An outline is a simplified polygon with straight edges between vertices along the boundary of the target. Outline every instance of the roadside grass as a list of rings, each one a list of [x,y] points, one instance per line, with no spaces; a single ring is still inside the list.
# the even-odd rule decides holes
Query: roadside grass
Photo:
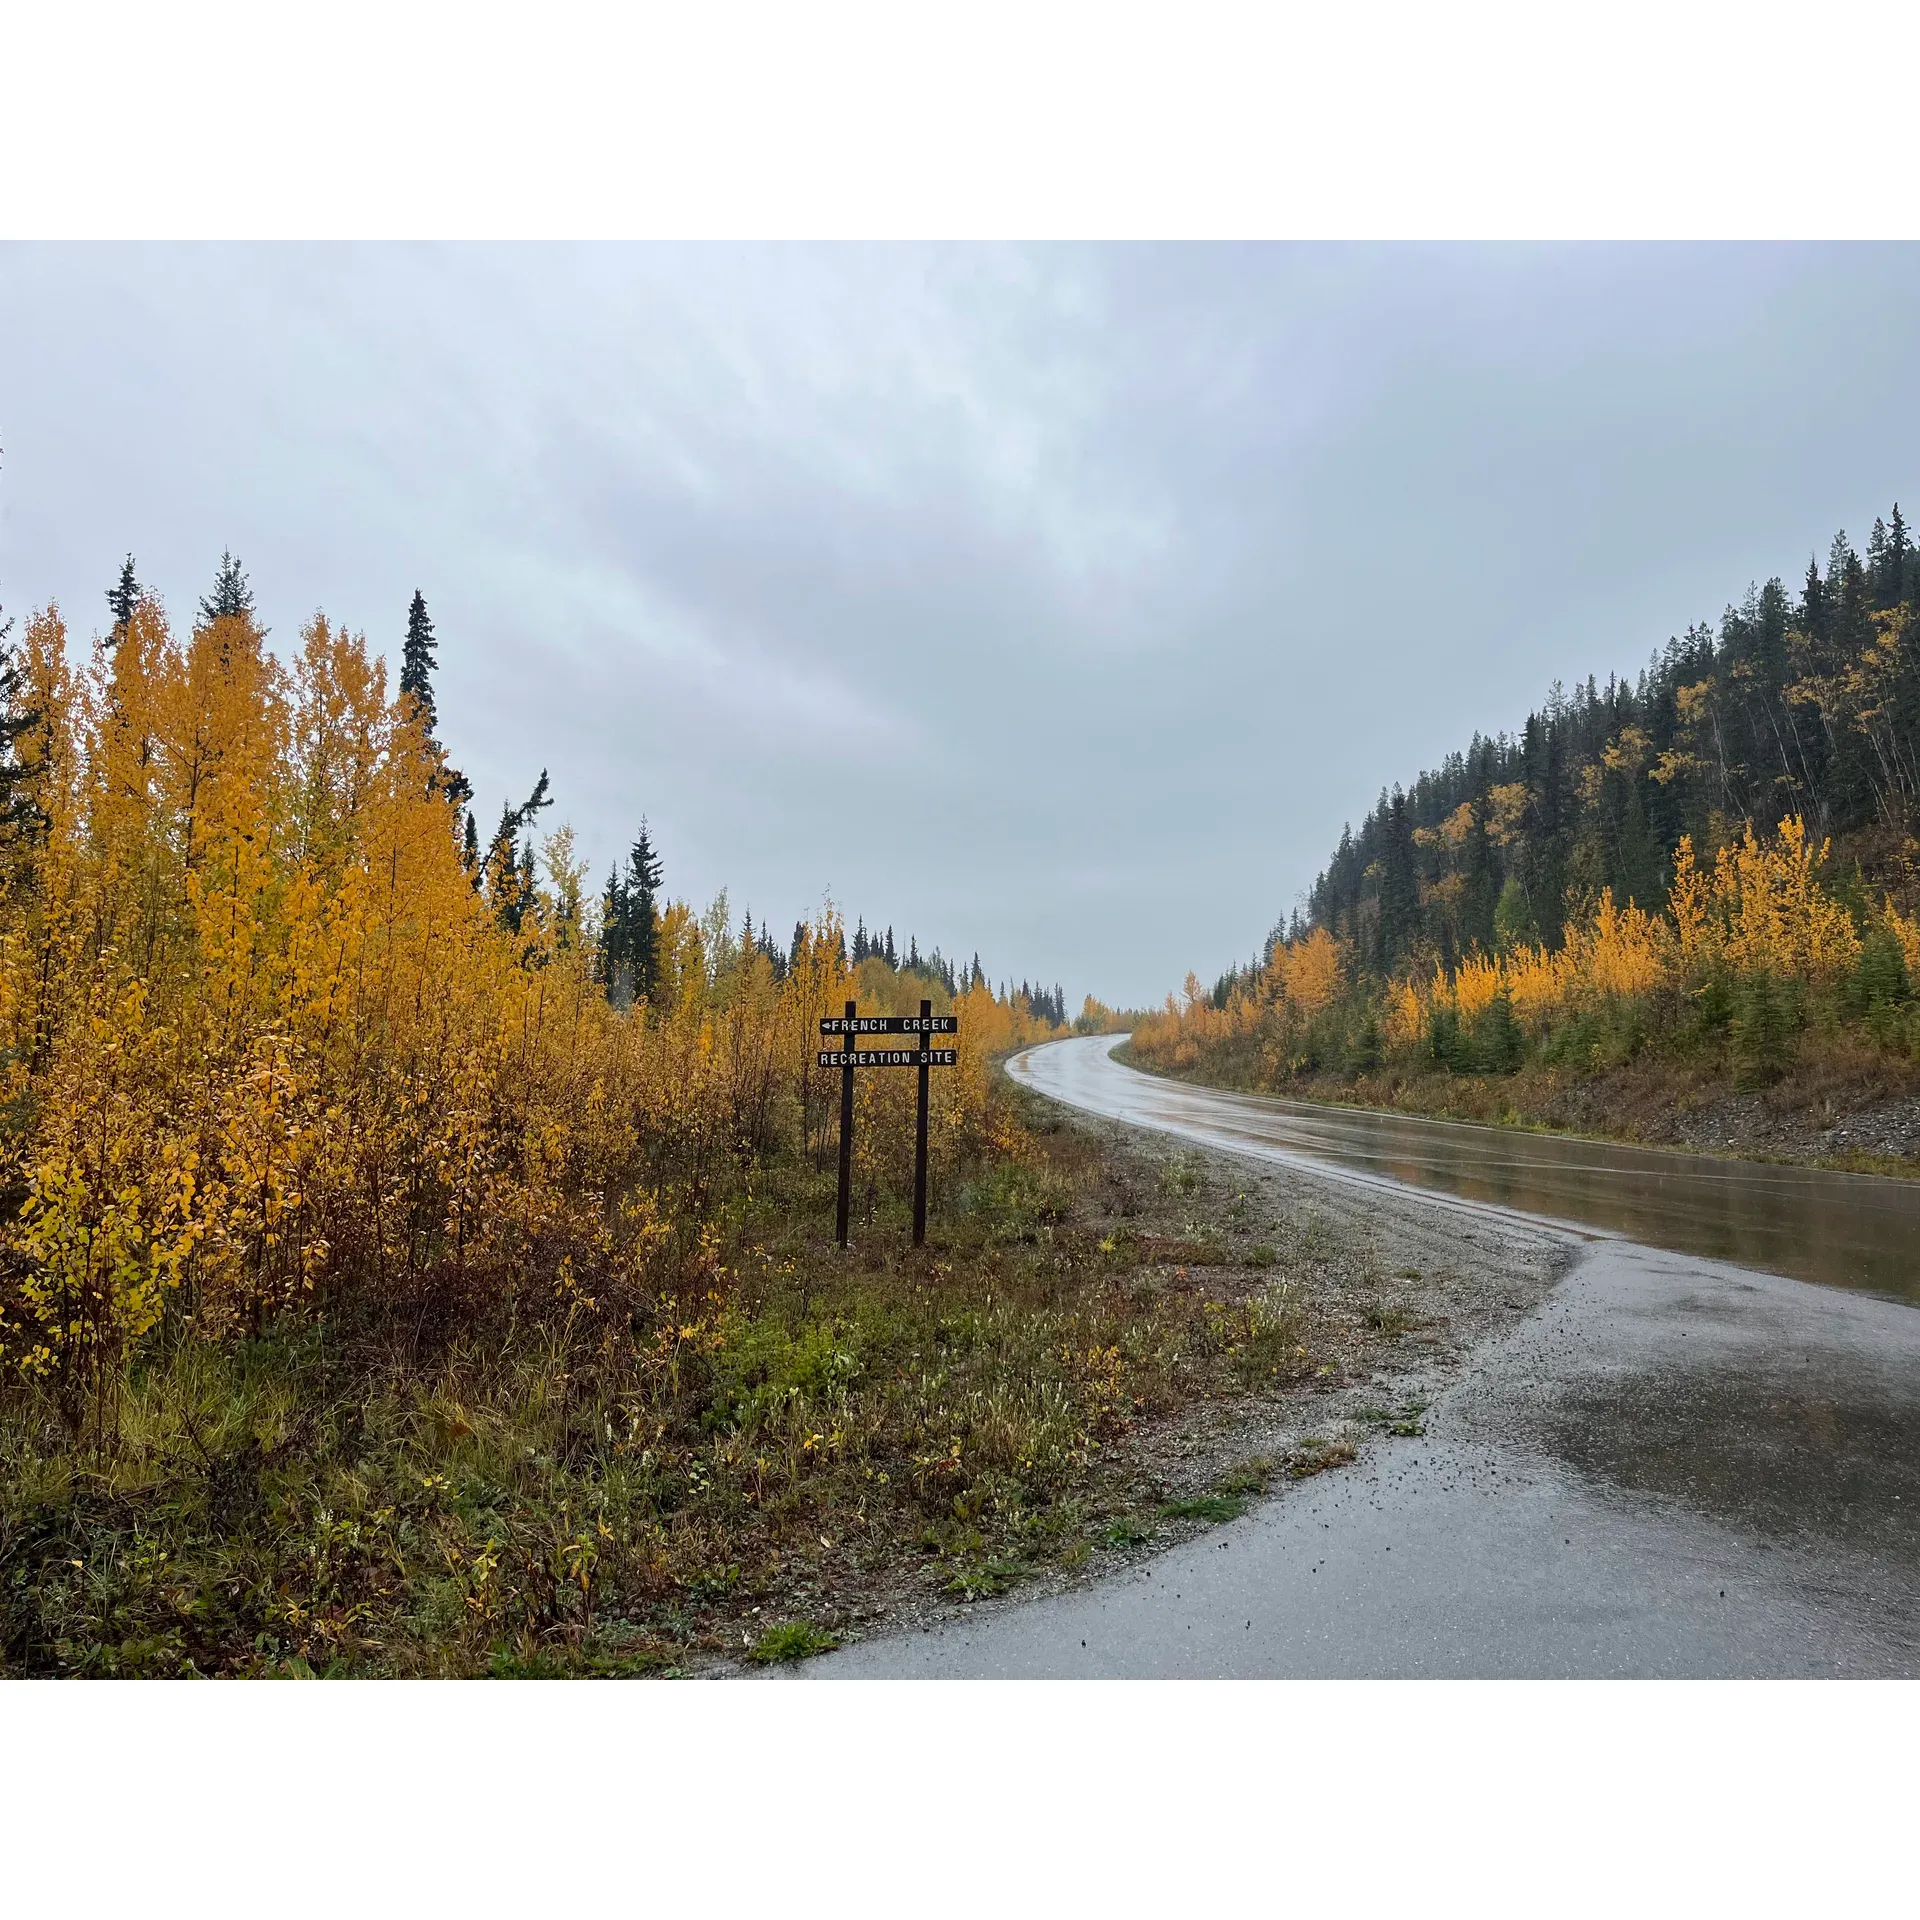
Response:
[[[1370,1406],[1357,1409],[1355,1417],[1373,1429],[1392,1436],[1417,1437],[1424,1433],[1423,1417],[1429,1404],[1423,1400],[1409,1399],[1393,1410]]]
[[[1241,1518],[1253,1499],[1265,1492],[1281,1465],[1271,1456],[1260,1455],[1252,1458],[1227,1473],[1211,1491],[1197,1496],[1165,1502],[1159,1509],[1160,1518],[1196,1520],[1212,1524]]]
[[[126,1374],[111,1445],[78,1450],[48,1403],[18,1389],[0,1404],[0,1671],[16,1675],[635,1675],[681,1671],[769,1646],[768,1613],[835,1634],[875,1584],[975,1597],[1148,1537],[1137,1497],[1108,1466],[1129,1431],[1198,1405],[1323,1377],[1346,1330],[1320,1324],[1300,1303],[1293,1246],[1252,1282],[1220,1271],[1221,1242],[1088,1215],[1113,1175],[1084,1129],[1029,1126],[1030,1097],[1007,1090],[997,1159],[936,1190],[928,1247],[909,1248],[906,1198],[882,1196],[847,1253],[831,1244],[831,1173],[809,1165],[754,1167],[714,1204],[698,1281],[642,1309],[498,1318],[442,1340],[413,1323],[275,1326],[230,1346],[182,1343]],[[1184,1517],[1233,1517],[1255,1488],[1231,1479]]]
[[[746,1656],[758,1664],[780,1664],[805,1659],[835,1649],[840,1643],[837,1636],[806,1621],[791,1621],[768,1627]]]
[[[1160,1509],[1161,1517],[1171,1519],[1191,1519],[1217,1523],[1238,1519],[1245,1513],[1247,1502],[1243,1497],[1221,1493],[1212,1493],[1193,1498],[1166,1502]]]
[[[1356,1456],[1356,1449],[1350,1440],[1341,1439],[1327,1440],[1314,1435],[1302,1440],[1288,1460],[1285,1469],[1288,1477],[1295,1479],[1307,1478],[1326,1470],[1350,1464]]]
[[[1163,1192],[1170,1196],[1188,1197],[1198,1192],[1203,1181],[1197,1156],[1187,1151],[1178,1151],[1170,1158],[1161,1171],[1160,1180]]]
[[[1225,1476],[1219,1484],[1219,1492],[1230,1497],[1247,1497],[1264,1492],[1273,1476],[1278,1463],[1269,1456],[1255,1456]]]
[[[1366,1324],[1375,1331],[1390,1337],[1398,1337],[1419,1327],[1420,1321],[1411,1311],[1397,1303],[1377,1298],[1366,1303],[1362,1309],[1362,1316]]]
[[[601,1653],[576,1654],[571,1660],[540,1648],[524,1654],[502,1647],[489,1658],[486,1676],[498,1679],[615,1678],[649,1678],[672,1677],[680,1671],[669,1653],[662,1650],[642,1651],[618,1655]]]
[[[1020,1558],[995,1557],[959,1566],[947,1582],[947,1591],[969,1601],[1001,1594],[1031,1571],[1029,1564]]]

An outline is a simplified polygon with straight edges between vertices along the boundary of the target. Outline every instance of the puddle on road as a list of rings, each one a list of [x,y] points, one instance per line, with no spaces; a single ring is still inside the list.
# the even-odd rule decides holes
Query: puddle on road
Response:
[[[1635,1491],[1667,1496],[1764,1537],[1819,1547],[1838,1542],[1914,1569],[1920,1561],[1920,1406],[1831,1395],[1816,1385],[1784,1378],[1662,1369],[1648,1374],[1573,1381],[1521,1419],[1536,1443],[1587,1477]]]

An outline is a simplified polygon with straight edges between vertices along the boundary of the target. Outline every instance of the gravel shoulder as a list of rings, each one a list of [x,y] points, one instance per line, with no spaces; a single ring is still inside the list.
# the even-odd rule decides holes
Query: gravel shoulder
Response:
[[[1286,1389],[1193,1405],[1134,1429],[1112,1450],[1111,1472],[1164,1502],[1154,1535],[1102,1560],[1117,1579],[1058,1571],[1008,1602],[913,1620],[935,1631],[877,1637],[808,1669],[823,1677],[1889,1677],[1919,1674],[1920,1317],[1910,1303],[1608,1237],[1594,1240],[1439,1196],[1416,1198],[1368,1176],[1335,1183],[1293,1164],[1265,1165],[1200,1144],[1210,1131],[1236,1138],[1245,1116],[1229,1095],[1212,1114],[1185,1102],[1159,1139],[1094,1120],[1108,1183],[1130,1192],[1154,1175],[1189,1208],[1182,1231],[1268,1231],[1287,1252],[1287,1281],[1338,1359]],[[1192,1493],[1210,1478],[1249,1497],[1202,1508]],[[1226,1465],[1257,1447],[1274,1471],[1262,1483]],[[1054,1084],[1098,1095],[1065,1066]],[[1231,1264],[1207,1275],[1215,1287],[1236,1284]]]
[[[1239,1516],[1253,1500],[1300,1497],[1324,1476],[1361,1468],[1383,1444],[1422,1433],[1426,1411],[1474,1351],[1515,1325],[1547,1295],[1579,1247],[1574,1236],[1400,1198],[1048,1106],[1045,1121],[1088,1146],[1097,1173],[1076,1196],[1074,1225],[1140,1251],[1142,1284],[1203,1295],[1227,1314],[1260,1302],[1284,1302],[1316,1364],[1304,1378],[1280,1379],[1255,1392],[1197,1398],[1170,1410],[1139,1409],[1097,1460],[1075,1518],[1076,1539],[997,1593],[954,1593],[935,1563],[872,1565],[830,1597],[842,1644],[983,1617],[1133,1570]]]

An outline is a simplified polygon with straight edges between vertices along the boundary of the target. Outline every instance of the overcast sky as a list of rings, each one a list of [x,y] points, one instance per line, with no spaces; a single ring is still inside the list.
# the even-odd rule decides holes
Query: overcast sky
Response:
[[[1517,725],[1553,679],[1638,670],[1667,637],[1888,509],[1920,504],[1920,247],[351,248],[0,247],[0,598],[14,615],[56,598],[84,638],[126,551],[183,625],[225,546],[241,557],[278,645],[321,607],[397,657],[411,591],[423,589],[439,631],[442,734],[476,786],[483,826],[550,767],[558,805],[602,870],[649,816],[673,892],[703,902],[721,885],[784,936],[821,899],[1007,974],[1136,1004],[1249,953],[1310,883],[1347,819],[1472,735]]]

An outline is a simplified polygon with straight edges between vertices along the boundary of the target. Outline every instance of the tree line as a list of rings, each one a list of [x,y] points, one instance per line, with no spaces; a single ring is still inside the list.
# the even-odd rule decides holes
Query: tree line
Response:
[[[554,805],[548,770],[543,768],[525,801],[506,800],[490,837],[482,844],[471,782],[444,757],[435,684],[440,643],[422,591],[416,588],[408,610],[396,694],[415,704],[427,748],[444,761],[437,787],[458,814],[462,862],[474,889],[490,898],[503,929],[516,934],[541,885],[535,834],[540,816]],[[663,963],[664,867],[648,821],[643,818],[630,849],[610,870],[591,912],[573,896],[571,934],[588,947],[593,973],[612,1004],[623,1009],[658,996],[672,960]],[[893,929],[869,935],[863,918],[857,922],[849,951],[843,935],[839,963],[854,971],[870,960],[942,988],[949,1001],[989,982],[976,950],[969,965],[955,965],[935,947],[923,953],[915,936],[897,946]],[[800,964],[809,939],[809,921],[800,918],[784,944],[748,910],[736,929],[725,915],[726,890],[700,919],[708,957],[763,956],[777,982]],[[199,621],[248,621],[263,640],[268,631],[257,623],[253,587],[238,559],[224,551],[210,592],[198,601]],[[106,598],[112,618],[105,642],[111,652],[146,593],[129,554]],[[1022,983],[995,987],[998,998],[1025,1000],[1037,1021],[1066,1026],[1065,990]],[[0,721],[0,806],[17,778],[4,726],[24,727],[23,721]]]
[[[996,995],[977,969],[958,991],[878,955],[853,966],[840,914],[827,902],[783,947],[720,896],[703,912],[668,896],[647,826],[597,900],[569,828],[534,831],[554,802],[545,770],[482,841],[469,783],[438,736],[435,631],[422,594],[413,596],[397,686],[366,639],[316,613],[283,658],[269,651],[245,570],[227,553],[187,633],[177,632],[128,559],[107,596],[110,624],[78,663],[56,605],[0,627],[0,1395],[47,1393],[74,1431],[111,1432],[125,1369],[156,1342],[247,1337],[285,1316],[400,1316],[405,1325],[471,1326],[497,1311],[621,1327],[682,1325],[659,1302],[714,1297],[712,1217],[756,1165],[824,1166],[839,1094],[817,1062],[818,1020],[853,995],[871,1012],[906,1012],[925,994],[960,1010],[959,1063],[934,1089],[933,1155],[949,1169],[990,1150],[989,1059],[1058,1030],[1034,996]],[[897,1190],[912,1170],[913,1102],[906,1075],[860,1088],[859,1165],[866,1192]]]
[[[1797,595],[1776,577],[1724,611],[1716,632],[1702,622],[1669,641],[1637,678],[1555,688],[1517,735],[1480,736],[1408,785],[1385,790],[1357,830],[1349,828],[1280,939],[1323,927],[1377,978],[1388,978],[1425,956],[1450,967],[1470,953],[1535,941],[1557,950],[1567,926],[1609,887],[1617,901],[1655,909],[1666,899],[1683,837],[1698,851],[1718,850],[1795,815],[1846,864],[1905,899],[1914,885],[1915,828],[1920,822],[1920,558],[1898,504],[1873,526],[1864,559],[1842,532],[1832,540],[1824,570],[1812,559]]]
[[[1248,964],[1230,968],[1207,990],[1190,974],[1184,996],[1135,1026],[1134,1049],[1150,1064],[1263,1087],[1329,1072],[1351,1083],[1378,1069],[1510,1074],[1529,1061],[1581,1076],[1652,1052],[1731,1072],[1737,1085],[1765,1086],[1802,1057],[1890,1062],[1920,1056],[1920,562],[1899,506],[1873,527],[1864,559],[1842,533],[1792,595],[1777,577],[1726,610],[1716,631],[1699,624],[1669,642],[1636,679],[1555,689],[1518,735],[1480,736],[1409,786],[1387,790],[1356,832],[1350,827],[1304,903]]]

